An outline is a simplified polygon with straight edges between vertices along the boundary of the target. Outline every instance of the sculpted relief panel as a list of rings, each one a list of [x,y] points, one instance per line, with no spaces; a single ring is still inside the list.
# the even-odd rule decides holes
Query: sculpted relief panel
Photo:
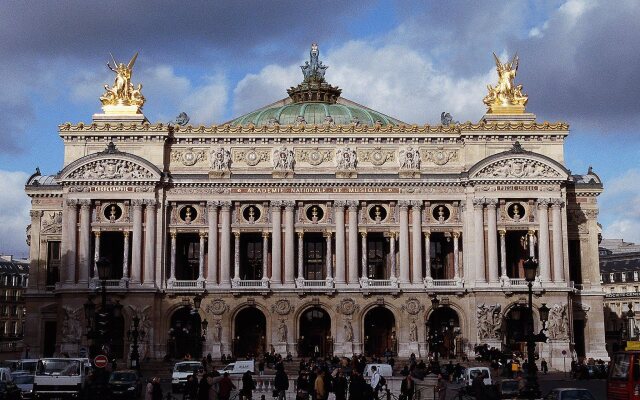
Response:
[[[119,159],[104,159],[90,162],[79,167],[68,175],[66,179],[154,179],[154,174],[146,168],[132,161]]]
[[[556,170],[550,166],[539,161],[523,158],[510,158],[512,159],[501,160],[484,167],[474,176],[481,178],[558,178],[562,175]]]

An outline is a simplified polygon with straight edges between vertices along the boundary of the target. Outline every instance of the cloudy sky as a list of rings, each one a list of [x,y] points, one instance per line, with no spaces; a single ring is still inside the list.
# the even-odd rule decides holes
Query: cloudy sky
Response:
[[[575,173],[586,172],[589,165],[604,179],[606,191],[599,199],[605,236],[640,242],[640,100],[640,28],[640,1],[576,0],[536,2],[472,1],[261,1],[30,1],[6,0],[0,3],[0,75],[3,81],[0,98],[0,179],[4,190],[0,200],[0,253],[27,255],[23,232],[28,222],[28,199],[23,193],[24,182],[37,165],[47,175],[62,169],[62,145],[56,130],[59,123],[87,121],[100,109],[99,98],[104,83],[112,84],[113,76],[106,66],[110,53],[125,62],[139,50],[133,81],[144,83],[145,114],[151,121],[166,122],[185,110],[194,123],[220,123],[286,96],[285,89],[301,81],[299,66],[308,56],[310,43],[319,42],[322,60],[328,65],[327,80],[343,89],[343,96],[410,123],[439,123],[440,111],[450,111],[456,120],[479,121],[485,110],[482,100],[488,84],[496,80],[492,51],[504,58],[517,52],[521,62],[517,79],[529,96],[528,110],[543,120],[570,122],[572,130],[566,145],[566,165]]]

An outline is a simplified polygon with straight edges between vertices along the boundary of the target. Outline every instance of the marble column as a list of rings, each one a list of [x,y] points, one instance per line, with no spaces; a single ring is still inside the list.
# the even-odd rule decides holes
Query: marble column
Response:
[[[199,256],[198,260],[199,264],[199,270],[198,281],[204,281],[204,263],[205,245],[206,233],[204,232],[199,232]]]
[[[362,251],[361,256],[361,269],[362,267],[361,275],[362,279],[367,279],[368,277],[368,265],[367,242],[367,232],[365,231],[366,232],[361,232],[361,247]]]
[[[268,261],[269,239],[269,232],[267,231],[263,231],[262,234],[263,241],[262,254],[262,279],[264,280],[268,280]]]
[[[123,233],[124,249],[123,254],[122,277],[123,280],[129,280],[129,265],[128,263],[130,247],[129,240],[129,235],[130,237],[129,231],[124,231]]]
[[[170,232],[170,273],[169,280],[174,281],[176,280],[176,262],[177,240],[177,232]]]
[[[145,251],[143,284],[149,286],[153,286],[155,281],[156,249],[156,206],[157,202],[153,199],[149,199],[145,201],[146,207],[146,211],[145,242],[144,247]]]
[[[91,200],[87,199],[80,200],[80,225],[79,248],[79,264],[78,283],[81,285],[87,285],[89,280],[89,271],[91,267],[90,244],[91,246]]]
[[[400,201],[398,205],[399,207],[399,222],[400,226],[399,239],[399,250],[400,264],[399,279],[400,283],[409,283],[410,268],[409,255],[409,242],[408,211],[408,201]]]
[[[291,201],[285,204],[285,278],[285,284],[294,284],[295,258],[295,237],[294,214],[295,202]]]
[[[415,284],[422,284],[423,280],[422,267],[422,210],[422,201],[411,201],[412,209],[412,281]]]
[[[390,239],[390,251],[391,255],[390,260],[390,278],[395,279],[396,277],[396,241],[397,233],[395,232],[391,232]]]
[[[499,281],[498,263],[499,263],[498,257],[497,230],[497,214],[496,209],[498,203],[496,199],[487,199],[486,206],[487,204],[487,230],[488,264],[488,275],[489,273],[488,281],[494,283]]]
[[[346,203],[343,201],[334,201],[335,225],[335,241],[336,245],[335,254],[336,258],[335,265],[335,283],[342,284],[346,283],[345,256],[345,222],[344,207]]]
[[[282,259],[282,234],[281,219],[282,215],[281,211],[282,201],[271,201],[272,225],[272,259],[271,280],[271,284],[279,285],[282,281],[281,277]]]
[[[358,283],[358,273],[359,269],[358,260],[358,201],[348,201],[349,211],[349,234],[348,241],[349,239],[348,258],[349,259],[348,266],[348,279],[350,284],[354,284]]]
[[[540,278],[541,282],[548,282],[551,280],[550,261],[549,234],[548,207],[549,201],[548,199],[538,199],[537,205],[538,209],[539,233],[538,248],[539,252],[538,256],[540,271]]]
[[[230,255],[231,245],[231,201],[223,201],[221,204],[221,210],[220,215],[221,223],[220,258],[220,284],[228,287],[230,285],[231,253]]]
[[[459,264],[459,241],[460,233],[458,232],[454,232],[452,233],[453,241],[454,263],[454,279],[458,280],[460,279]]]
[[[99,276],[97,266],[97,261],[99,260],[100,256],[100,244],[101,232],[99,231],[95,231],[94,233],[95,237],[94,242],[94,252],[93,273],[93,278],[98,280]]]
[[[76,260],[77,251],[76,247],[77,237],[77,227],[78,213],[77,209],[78,201],[77,199],[67,199],[65,212],[67,219],[67,224],[63,224],[63,228],[66,228],[66,232],[63,232],[62,236],[63,244],[62,248],[64,252],[63,256],[66,261],[64,280],[65,284],[75,284]]]
[[[236,231],[233,232],[234,238],[234,270],[233,279],[237,280],[241,279],[240,276],[240,232]]]
[[[535,258],[535,239],[536,241],[535,235],[535,231],[533,230],[528,230],[527,235],[528,239],[529,253],[529,257],[536,259]]]
[[[326,269],[326,278],[328,279],[332,278],[332,252],[333,254],[332,247],[332,232],[328,231],[323,234],[325,235],[324,236],[326,241],[326,253],[325,257]]]
[[[298,238],[298,278],[300,279],[304,279],[304,231],[299,231],[297,232]]]
[[[215,201],[207,201],[208,223],[208,249],[207,272],[207,285],[217,285],[218,259],[218,210],[219,202]],[[264,260],[266,260],[266,252],[263,253]]]
[[[501,278],[503,279],[507,278],[506,263],[506,230],[502,229],[499,231],[500,239],[500,260]]]
[[[425,277],[428,278],[432,278],[431,271],[431,256],[430,249],[431,251],[430,240],[430,232],[424,232],[425,257]]]
[[[476,274],[476,281],[482,283],[486,283],[485,262],[485,254],[484,231],[484,198],[473,198],[474,210],[474,230],[475,238],[476,268],[475,266]]]
[[[553,265],[553,278],[554,282],[562,282],[565,280],[563,263],[564,259],[563,254],[562,229],[562,225],[561,210],[564,204],[564,202],[560,199],[553,199],[551,207],[552,213],[551,213],[553,229],[552,235]]]
[[[133,284],[141,284],[142,242],[142,214],[143,200],[139,199],[135,199],[131,202],[133,210],[133,216],[132,221],[133,225],[132,232],[132,236],[131,255],[132,253],[130,283]]]

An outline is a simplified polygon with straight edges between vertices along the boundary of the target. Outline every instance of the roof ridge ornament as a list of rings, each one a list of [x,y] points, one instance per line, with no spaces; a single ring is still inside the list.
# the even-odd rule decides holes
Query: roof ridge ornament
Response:
[[[488,107],[487,114],[523,114],[528,100],[528,96],[522,93],[522,85],[514,85],[514,79],[518,71],[519,59],[517,53],[510,62],[502,63],[495,53],[493,53],[494,58],[498,75],[498,84],[494,87],[487,85],[489,93],[483,100]]]
[[[287,90],[289,95],[295,103],[306,102],[320,102],[324,103],[335,104],[341,93],[341,89],[328,84],[325,79],[325,74],[328,67],[319,60],[319,47],[317,43],[312,43],[309,55],[310,57],[309,61],[305,61],[304,65],[300,66],[304,79],[300,84]]]
[[[521,154],[526,152],[521,145],[519,141],[515,141],[515,142],[512,147],[511,152],[517,154]]]

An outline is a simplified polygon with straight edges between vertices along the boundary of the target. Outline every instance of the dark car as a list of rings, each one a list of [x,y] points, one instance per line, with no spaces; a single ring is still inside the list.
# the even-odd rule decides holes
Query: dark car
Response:
[[[588,389],[580,388],[555,388],[542,399],[547,400],[596,400],[595,398]]]
[[[500,399],[518,399],[520,391],[519,388],[519,381],[512,379],[506,379],[501,381],[497,384],[500,397]]]
[[[110,393],[115,397],[124,398],[138,398],[141,396],[142,388],[142,380],[140,374],[134,370],[122,370],[118,371],[112,372],[109,378],[108,385]]]
[[[20,388],[18,388],[16,384],[11,381],[0,381],[0,400],[21,400],[21,392]]]
[[[22,400],[30,400],[33,396],[33,392],[34,374],[28,371],[16,371],[12,373],[13,381],[18,387],[22,391]]]

